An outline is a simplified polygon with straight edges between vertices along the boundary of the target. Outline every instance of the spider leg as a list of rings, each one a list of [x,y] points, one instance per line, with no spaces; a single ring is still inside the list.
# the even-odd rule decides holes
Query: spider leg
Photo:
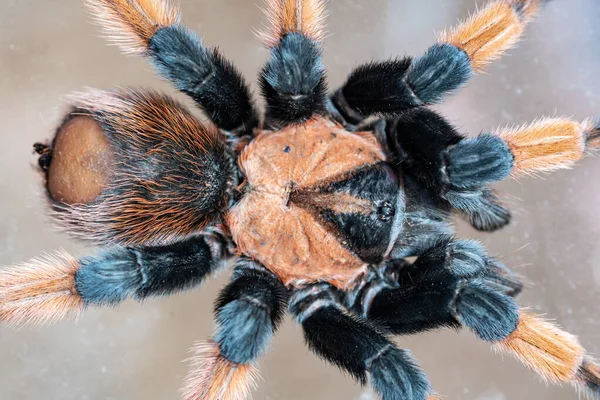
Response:
[[[421,256],[411,265],[399,260],[390,264],[392,283],[381,279],[374,279],[355,299],[354,310],[395,334],[410,334],[443,327],[459,328],[464,326],[471,330],[481,339],[492,343],[496,349],[511,354],[548,381],[555,383],[567,382],[590,390],[596,398],[600,398],[600,368],[579,344],[575,337],[561,330],[556,326],[518,307],[510,296],[520,289],[518,282],[507,269],[487,257],[480,246],[468,241],[444,240]]]
[[[182,105],[167,97],[150,91],[121,90],[109,92],[94,90],[71,96],[72,110],[58,129],[54,141],[44,153],[52,156],[45,172],[48,197],[54,219],[71,234],[97,244],[141,245],[158,244],[177,240],[199,231],[216,218],[226,206],[235,180],[233,158],[228,152],[224,138],[212,124],[202,124]]]
[[[449,310],[448,304],[456,301],[456,297],[463,289],[486,296],[495,296],[499,308],[506,309],[508,317],[504,323],[505,334],[510,332],[516,322],[510,320],[510,310],[516,307],[511,297],[518,295],[522,288],[519,276],[489,256],[477,241],[457,239],[450,236],[439,236],[434,244],[420,255],[414,263],[410,264],[402,259],[395,259],[384,265],[381,269],[371,273],[367,280],[349,300],[348,306],[355,312],[366,318],[377,321],[393,332],[399,334],[410,334],[443,326],[458,327],[457,313]],[[481,330],[481,335],[492,337],[495,335]],[[500,330],[495,336],[503,336]],[[499,331],[502,324],[498,323]]]
[[[270,58],[260,73],[260,85],[267,104],[265,125],[269,128],[279,128],[291,123],[304,122],[314,115],[326,113],[326,84],[320,44],[323,34],[324,4],[323,0],[268,0],[267,14],[271,23],[271,30],[260,35],[264,43],[270,50]]]
[[[531,20],[539,6],[547,0],[499,0],[491,3],[476,13],[469,19],[455,28],[441,34],[438,43],[433,45],[419,58],[406,58],[366,64],[354,70],[344,85],[334,95],[332,100],[347,121],[352,123],[356,123],[373,114],[397,114],[407,109],[437,103],[446,95],[454,91],[466,83],[475,71],[479,71],[491,61],[497,58],[516,43],[523,33],[525,24]]]
[[[460,134],[442,117],[428,108],[417,108],[387,122],[386,133],[392,152],[401,166],[402,171],[408,175],[429,194],[438,207],[445,206],[459,211],[466,216],[475,228],[486,231],[498,229],[509,222],[511,216],[488,186],[507,177],[541,173],[572,166],[575,162],[598,147],[599,126],[590,120],[580,123],[564,118],[546,118],[516,129],[503,129],[493,133],[485,133],[473,138],[467,138]],[[411,192],[410,183],[407,188]],[[420,190],[412,190],[415,194]]]
[[[399,349],[370,323],[352,316],[343,306],[334,288],[326,284],[315,284],[297,291],[291,296],[289,308],[303,328],[305,339],[310,349],[326,360],[346,371],[362,384],[366,384],[368,376],[371,385],[377,392],[382,400],[402,399],[417,400],[433,399],[427,379],[415,364],[409,352]]]
[[[197,344],[193,349],[195,354],[190,360],[191,368],[186,380],[182,398],[186,400],[241,400],[249,397],[250,387],[255,385],[255,362],[266,350],[274,333],[280,324],[284,314],[289,292],[278,279],[261,265],[248,259],[239,259],[234,270],[232,281],[221,293],[215,305],[217,324],[216,332],[210,341]]]
[[[203,235],[165,246],[131,248],[127,247],[117,247],[102,251],[98,255],[76,259],[63,251],[41,258],[31,260],[23,264],[0,269],[0,321],[15,325],[34,324],[42,324],[77,315],[87,306],[98,306],[115,305],[130,297],[141,301],[150,296],[168,295],[197,285],[210,273],[221,265],[220,245],[216,242],[209,244]]]
[[[514,158],[506,142],[497,136],[490,134],[483,134],[473,139],[465,137],[441,116],[430,109],[421,107],[413,109],[386,123],[386,134],[392,155],[400,165],[401,173],[407,176],[405,187],[407,192],[407,202],[419,205],[426,203],[433,209],[456,210],[467,218],[476,229],[486,231],[496,230],[506,225],[510,220],[510,214],[488,185],[506,178],[513,168]]]
[[[120,45],[125,53],[146,55],[156,68],[159,74],[170,81],[176,88],[190,96],[208,115],[217,126],[227,131],[250,132],[256,125],[258,118],[251,101],[249,90],[243,78],[230,62],[223,57],[217,49],[207,48],[196,34],[179,23],[179,10],[166,0],[85,0],[90,10],[110,41]]]
[[[511,172],[513,176],[534,175],[561,169],[568,169],[585,156],[595,152],[600,148],[600,122],[589,119],[580,123],[567,118],[542,118],[532,123],[516,128],[502,128],[497,133],[498,137],[505,141],[514,159],[513,168]]]

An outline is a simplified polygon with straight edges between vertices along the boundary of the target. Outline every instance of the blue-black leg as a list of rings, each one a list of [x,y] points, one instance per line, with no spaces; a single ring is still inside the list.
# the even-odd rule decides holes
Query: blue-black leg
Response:
[[[305,339],[311,350],[326,360],[346,371],[364,385],[368,380],[382,400],[404,399],[409,400],[426,400],[430,391],[430,386],[425,376],[418,368],[408,352],[395,347],[393,343],[368,322],[352,316],[342,305],[338,293],[328,284],[318,284],[301,289],[292,295],[289,308],[303,328]]]
[[[170,81],[176,88],[192,97],[219,128],[241,134],[251,132],[257,121],[257,115],[251,102],[249,90],[241,75],[230,62],[224,59],[216,49],[206,48],[197,34],[180,24],[178,7],[168,0],[84,0],[95,19],[102,27],[109,40],[120,45],[123,51],[130,54],[138,54],[147,56],[162,76]]]
[[[150,40],[148,47],[148,54],[160,74],[172,82],[176,88],[190,96],[207,114],[218,127],[228,131],[248,132],[255,127],[258,120],[256,112],[252,104],[249,90],[242,76],[231,63],[220,54],[218,50],[205,47],[198,35],[180,25],[172,25],[158,30]]]
[[[92,256],[78,259],[61,250],[20,264],[0,269],[0,321],[18,325],[48,323],[77,315],[88,306],[116,305],[127,298],[142,300],[151,296],[167,295],[196,286],[214,270],[221,266],[227,256],[226,239],[216,233],[210,236],[199,236],[167,245],[148,247],[114,247]]]
[[[284,315],[289,295],[284,285],[269,271],[260,264],[256,262],[242,257],[237,263],[234,271],[232,281],[223,289],[215,305],[215,314],[218,325],[213,340],[219,345],[221,353],[226,359],[235,363],[244,364],[254,362],[267,348],[275,331],[279,326]]]
[[[413,264],[400,260],[390,262],[385,267],[383,276],[372,276],[372,281],[364,285],[360,294],[353,299],[353,310],[367,319],[372,320],[396,334],[411,334],[443,327],[458,328],[462,326],[468,327],[480,338],[487,341],[496,341],[504,339],[514,331],[518,322],[518,308],[512,297],[517,295],[521,289],[521,284],[516,276],[505,267],[489,257],[477,242],[447,238],[440,239],[438,243],[422,255]]]
[[[574,336],[561,330],[558,326],[517,307],[512,298],[520,291],[521,286],[517,278],[505,267],[489,257],[482,267],[472,268],[456,267],[451,242],[441,242],[412,263],[402,259],[392,260],[368,275],[366,281],[359,284],[357,292],[346,297],[348,304],[353,305],[353,311],[372,323],[391,333],[402,335],[419,333],[430,329],[467,327],[481,339],[494,344],[496,349],[512,355],[551,383],[571,383],[587,391],[594,399],[599,396],[600,368],[586,352]],[[461,255],[459,264],[469,263],[474,266],[481,255],[473,245],[457,242]]]
[[[208,275],[222,264],[219,244],[213,243],[209,244],[203,235],[165,246],[133,248],[120,247],[105,251],[96,256],[81,258],[80,267],[75,274],[76,290],[86,305],[115,305],[128,298],[142,300],[151,296],[167,295],[196,286]]]
[[[260,82],[262,93],[266,100],[267,105],[265,125],[269,128],[280,128],[288,124],[304,122],[314,115],[326,113],[326,86],[324,68],[318,43],[301,33],[287,33],[282,37],[277,45],[270,50],[270,58],[260,75]]]
[[[266,351],[273,335],[283,318],[289,296],[287,289],[274,275],[258,262],[243,257],[238,260],[230,283],[221,293],[215,304],[215,311],[217,326],[213,338],[208,341],[197,344],[193,350],[196,354],[190,360],[191,368],[188,374],[183,392],[183,399],[247,399],[250,389],[255,383],[255,363],[258,357]]]
[[[332,96],[332,101],[347,121],[351,123],[357,123],[368,116],[376,114],[395,115],[412,108],[440,102],[445,95],[452,92],[461,86],[471,77],[472,73],[469,58],[465,52],[457,47],[449,44],[435,44],[428,49],[425,54],[417,58],[405,58],[383,62],[371,63],[359,67],[353,71],[344,85]]]
[[[420,191],[424,188],[430,202],[438,208],[445,208],[457,210],[468,219],[477,230],[490,231],[501,228],[510,221],[510,213],[488,187],[492,183],[499,181],[507,177],[513,168],[513,156],[505,141],[496,135],[482,134],[475,138],[467,138],[459,133],[440,115],[426,108],[418,108],[407,112],[388,122],[386,126],[386,133],[390,150],[402,173],[409,178],[415,190],[407,189],[407,201],[410,202],[411,196],[424,196]]]

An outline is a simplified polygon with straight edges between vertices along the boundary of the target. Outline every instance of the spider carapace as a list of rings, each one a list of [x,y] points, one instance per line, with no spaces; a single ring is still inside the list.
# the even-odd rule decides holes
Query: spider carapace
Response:
[[[258,79],[267,106],[263,116],[258,113],[245,82],[233,65],[180,23],[177,9],[163,0],[85,0],[109,38],[126,52],[146,56],[159,74],[192,98],[208,117],[202,122],[177,101],[147,89],[90,90],[70,96],[70,109],[50,142],[34,144],[47,190],[51,216],[73,236],[108,248],[92,256],[77,258],[61,252],[0,270],[0,321],[16,325],[47,322],[74,315],[91,305],[115,305],[126,299],[170,294],[196,285],[231,259],[236,265],[230,282],[215,302],[216,329],[212,338],[195,346],[190,371],[181,394],[185,400],[238,400],[248,397],[258,357],[264,353],[286,310],[302,327],[307,344],[318,355],[346,371],[363,384],[369,382],[382,400],[430,400],[438,398],[409,352],[396,347],[389,336],[414,334],[436,328],[468,328],[478,337],[520,360],[548,381],[572,383],[600,399],[600,368],[572,335],[517,305],[515,298],[522,287],[518,276],[491,256],[478,242],[456,238],[450,219],[453,213],[463,217],[477,230],[494,231],[510,223],[510,214],[490,185],[508,177],[564,169],[599,147],[600,125],[591,119],[581,123],[564,118],[545,118],[531,124],[467,138],[428,106],[439,102],[514,44],[544,0],[496,0],[446,33],[421,56],[365,64],[355,69],[341,88],[329,94],[322,59],[324,4],[321,0],[268,0],[267,12],[272,28],[259,36],[271,54]]]
[[[375,137],[369,132],[350,133],[337,124],[317,117],[303,124],[289,126],[280,131],[260,133],[240,154],[240,167],[247,181],[247,189],[241,201],[233,207],[227,219],[234,240],[241,252],[259,261],[285,284],[293,286],[324,281],[347,290],[366,270],[369,263],[379,263],[391,249],[390,245],[399,234],[402,214],[403,200],[395,174],[384,162],[385,157]]]

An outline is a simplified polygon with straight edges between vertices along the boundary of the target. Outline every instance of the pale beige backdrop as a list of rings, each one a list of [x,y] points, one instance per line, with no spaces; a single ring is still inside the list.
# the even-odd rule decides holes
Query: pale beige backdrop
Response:
[[[86,254],[83,247],[54,232],[44,215],[42,197],[30,148],[34,141],[48,137],[61,116],[60,96],[87,86],[108,88],[116,84],[144,85],[169,90],[140,59],[122,56],[116,47],[107,47],[77,0],[0,0],[0,265],[18,262],[62,246],[78,254]],[[150,299],[144,305],[129,301],[117,309],[93,309],[77,323],[65,322],[43,328],[18,330],[0,326],[0,400],[94,400],[177,399],[177,391],[187,367],[181,362],[193,341],[207,337],[213,329],[211,303],[229,275],[225,273],[196,290],[165,299]],[[492,251],[535,283],[519,298],[521,303],[556,318],[564,328],[577,335],[588,349],[600,356],[600,211],[600,157],[582,161],[575,170],[558,172],[542,179],[524,179],[499,185],[509,194],[515,215],[511,226],[495,234],[478,234],[461,224],[460,234],[481,239]],[[521,124],[542,115],[567,115],[579,119],[600,114],[600,0],[555,0],[529,29],[525,43],[472,81],[466,89],[439,108],[466,133],[473,134],[505,124]],[[325,59],[332,87],[341,84],[348,72],[362,61],[423,52],[435,39],[434,32],[454,23],[486,0],[331,0]],[[436,389],[448,399],[499,400],[509,399],[552,400],[578,399],[572,388],[548,387],[513,359],[499,357],[470,334],[447,331],[400,339],[399,345],[412,349]],[[300,330],[288,319],[259,365],[264,380],[253,398],[279,400],[318,399],[372,399],[370,393],[305,350]],[[203,35],[207,44],[218,45],[252,82],[267,55],[250,32],[265,21],[253,0],[183,0],[184,21]]]

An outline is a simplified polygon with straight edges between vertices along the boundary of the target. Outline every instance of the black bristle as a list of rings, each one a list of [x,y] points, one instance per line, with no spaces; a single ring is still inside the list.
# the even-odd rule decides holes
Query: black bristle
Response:
[[[216,125],[225,130],[231,130],[242,127],[248,130],[254,126],[257,120],[257,116],[252,104],[249,90],[241,75],[230,62],[223,57],[217,49],[209,49],[204,46],[201,39],[194,33],[179,25],[173,25],[158,30],[149,42],[150,55],[160,74],[171,81],[178,89],[192,97],[200,107],[204,109],[208,115]]]
[[[442,155],[447,148],[460,142],[464,138],[442,117],[433,111],[426,108],[418,108],[405,113],[393,120],[392,124],[388,125],[388,134],[393,144],[393,149],[396,154],[407,154],[406,158],[400,160],[402,169],[419,183],[427,188],[431,188],[441,192],[441,186],[445,184],[444,167]]]
[[[263,95],[267,102],[266,120],[268,126],[278,127],[293,123],[304,122],[314,114],[325,114],[325,99],[327,87],[320,49],[316,43],[300,33],[289,33],[282,37],[278,45],[271,50],[271,57],[261,72],[260,77],[260,84]]]
[[[236,363],[251,363],[266,350],[274,333],[280,324],[284,314],[288,296],[287,290],[275,276],[258,263],[243,258],[238,261],[232,281],[228,286],[223,289],[215,304],[215,312],[218,325],[214,339],[219,344],[222,355],[229,360]]]
[[[341,89],[337,91],[332,100],[344,117],[355,123],[358,116],[364,118],[374,115],[382,114],[388,116],[397,115],[406,110],[417,107],[437,103],[442,100],[444,96],[454,91],[466,83],[472,74],[469,58],[465,52],[455,46],[447,44],[437,44],[430,47],[424,55],[415,59],[408,57],[388,61],[369,63],[356,68],[350,75]]]
[[[404,80],[406,72],[412,63],[411,57],[383,62],[366,64],[355,69],[348,78],[338,95],[346,102],[350,109],[364,117],[377,113],[394,114],[409,108],[416,107],[423,104],[406,85]],[[334,103],[341,108],[339,102],[334,98]]]
[[[220,262],[220,260],[214,260],[209,246],[203,238],[195,238],[175,243],[169,246],[147,247],[140,250],[135,250],[140,264],[143,280],[135,296],[141,299],[151,296],[166,295],[193,287],[201,283]]]
[[[451,93],[466,83],[473,73],[471,67],[471,63],[467,54],[462,50],[455,46],[448,44],[435,44],[428,49],[425,54],[414,60],[406,74],[406,81],[423,104],[431,104],[436,103],[442,100],[443,96]]]
[[[302,323],[305,339],[311,350],[329,362],[347,372],[362,384],[366,384],[368,376],[373,387],[385,400],[398,399],[425,399],[429,390],[429,384],[423,373],[417,368],[409,354],[405,351],[398,349],[384,336],[367,323],[351,316],[334,305],[327,305],[314,310]]]
[[[150,296],[168,295],[198,285],[215,268],[221,264],[219,260],[214,260],[209,246],[201,236],[170,245],[136,248],[115,247],[96,256],[83,258],[80,262],[81,268],[76,272],[75,279],[78,293],[87,305],[115,305],[128,298],[144,299]]]
[[[456,310],[463,324],[471,329],[477,336],[483,340],[492,342],[504,339],[516,329],[519,318],[517,306],[512,298],[497,292],[487,287],[483,281],[474,281],[462,289],[457,299]]]
[[[512,170],[514,162],[514,158],[506,142],[496,135],[488,134],[483,134],[473,139],[464,139],[455,145],[450,147],[445,153],[446,173],[451,186],[459,188],[466,188],[477,187],[499,181],[507,177]]]

